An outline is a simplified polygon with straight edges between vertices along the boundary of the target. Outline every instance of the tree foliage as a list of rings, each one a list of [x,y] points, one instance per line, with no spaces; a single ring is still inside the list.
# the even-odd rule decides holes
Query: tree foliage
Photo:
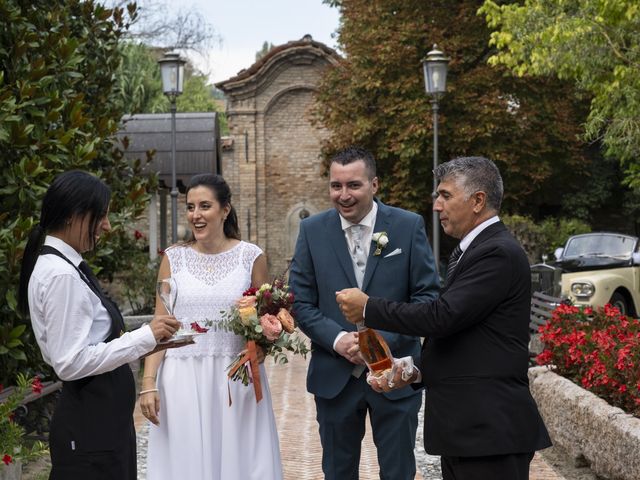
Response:
[[[170,104],[162,89],[162,83],[158,61],[165,52],[160,49],[150,47],[144,44],[126,41],[121,44],[123,61],[117,73],[118,92],[123,111],[131,114],[140,113],[166,113],[170,111]],[[187,58],[183,92],[177,99],[177,111],[182,112],[211,112],[219,110],[213,92],[213,86],[209,85],[207,77],[196,69]]]
[[[262,46],[260,50],[256,52],[255,56],[255,60],[257,61],[261,59],[268,54],[270,50],[274,48],[274,47],[273,43],[266,41],[264,41]]]
[[[347,144],[356,143],[375,151],[382,181],[382,193],[389,202],[426,213],[430,208],[432,169],[433,130],[431,105],[424,89],[421,60],[436,42],[450,58],[447,93],[440,102],[439,133],[439,156],[442,161],[461,155],[484,155],[496,161],[504,176],[506,188],[505,205],[507,210],[538,215],[537,206],[547,203],[561,205],[561,197],[572,193],[570,179],[580,176],[589,177],[589,163],[578,137],[586,110],[583,103],[576,100],[571,85],[551,78],[516,78],[503,67],[487,65],[487,60],[492,52],[488,45],[489,30],[477,11],[481,2],[468,0],[424,2],[420,0],[342,0],[329,2],[341,9],[342,18],[338,33],[339,47],[346,57],[338,66],[329,70],[320,87],[318,117],[333,133],[325,149],[327,154]]]
[[[27,365],[32,369],[44,369],[39,351],[29,328],[24,329],[25,320],[16,314],[16,293],[22,254],[28,233],[38,219],[42,196],[56,174],[74,168],[93,172],[111,186],[113,193],[110,207],[111,237],[116,239],[125,235],[132,219],[140,215],[146,205],[150,188],[155,188],[155,178],[145,173],[145,161],[128,162],[113,140],[123,113],[119,102],[115,76],[121,61],[119,44],[130,20],[136,17],[135,7],[108,9],[90,0],[0,0],[0,152],[0,332],[0,383],[7,383],[19,365]],[[125,266],[127,259],[113,253],[113,243],[107,239],[97,251],[93,263],[107,275]]]
[[[503,65],[519,75],[555,75],[575,82],[578,87],[592,96],[590,112],[585,126],[586,139],[602,141],[607,154],[621,160],[627,167],[627,184],[640,189],[640,164],[637,153],[640,149],[640,3],[636,0],[527,0],[522,3],[508,4],[487,0],[480,11],[485,16],[490,27],[495,30],[491,35],[491,43],[499,49],[489,61],[494,65]]]
[[[117,99],[123,111],[130,114],[143,113],[168,113],[170,109],[170,102],[163,93],[161,76],[158,61],[164,53],[163,49],[153,48],[141,43],[127,41],[120,44],[123,60],[116,74],[117,88]],[[225,114],[221,110],[221,102],[217,100],[214,94],[214,87],[208,83],[208,78],[194,67],[191,62],[187,59],[183,92],[177,99],[176,107],[178,112],[219,112],[221,131],[228,131]]]

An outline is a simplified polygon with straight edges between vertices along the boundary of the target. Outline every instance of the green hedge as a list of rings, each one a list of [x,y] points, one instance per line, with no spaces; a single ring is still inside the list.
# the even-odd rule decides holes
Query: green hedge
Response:
[[[107,245],[119,245],[128,232],[133,219],[143,211],[156,180],[145,171],[146,161],[127,162],[114,139],[122,113],[117,101],[116,72],[121,61],[118,45],[131,20],[136,16],[135,6],[111,10],[91,1],[65,0],[0,0],[0,293],[0,384],[14,383],[16,371],[46,371],[26,319],[20,318],[16,312],[16,297],[21,257],[28,233],[38,218],[41,198],[55,175],[68,169],[83,169],[99,176],[113,188],[110,218],[113,228],[112,237],[102,244],[91,261],[108,277],[129,264],[129,260]]]
[[[506,226],[522,245],[529,259],[530,263],[539,263],[542,259],[542,254],[547,255],[549,259],[553,259],[553,253],[556,248],[563,246],[568,238],[573,235],[577,234],[591,232],[591,227],[580,219],[549,218],[537,223],[527,216],[513,215],[501,215],[501,219]]]

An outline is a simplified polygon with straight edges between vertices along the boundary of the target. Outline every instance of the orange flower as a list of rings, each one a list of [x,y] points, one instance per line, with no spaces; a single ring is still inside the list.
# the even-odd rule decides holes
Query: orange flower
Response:
[[[239,308],[251,307],[255,307],[256,305],[256,297],[255,295],[252,295],[248,296],[244,296],[237,300],[235,305]]]

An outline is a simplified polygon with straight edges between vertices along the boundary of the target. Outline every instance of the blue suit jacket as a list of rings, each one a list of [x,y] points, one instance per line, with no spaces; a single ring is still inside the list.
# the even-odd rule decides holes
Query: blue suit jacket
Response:
[[[335,299],[335,292],[342,289],[357,286],[351,258],[338,213],[334,208],[308,218],[302,221],[290,272],[289,283],[295,295],[295,308],[296,319],[301,329],[312,341],[312,353],[307,379],[308,391],[322,398],[331,399],[338,395],[349,381],[354,365],[337,353],[332,347],[336,337],[342,331],[354,331],[356,327],[344,319]],[[425,302],[437,298],[438,286],[432,252],[427,240],[422,216],[400,209],[387,206],[377,200],[378,208],[374,232],[387,231],[389,242],[379,255],[375,257],[375,243],[371,246],[364,277],[362,290],[371,296],[378,296],[397,301],[410,302]],[[420,342],[418,337],[382,332],[395,358],[412,355],[417,365],[420,357]],[[387,394],[388,398],[402,398],[416,393],[413,389],[407,387]],[[400,248],[402,253],[387,257],[385,256]]]

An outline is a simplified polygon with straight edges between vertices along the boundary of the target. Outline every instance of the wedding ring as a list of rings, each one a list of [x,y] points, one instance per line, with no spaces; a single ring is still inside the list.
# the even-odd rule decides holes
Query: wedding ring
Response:
[[[391,380],[389,380],[388,383],[389,388],[393,388],[395,385],[395,383]]]

